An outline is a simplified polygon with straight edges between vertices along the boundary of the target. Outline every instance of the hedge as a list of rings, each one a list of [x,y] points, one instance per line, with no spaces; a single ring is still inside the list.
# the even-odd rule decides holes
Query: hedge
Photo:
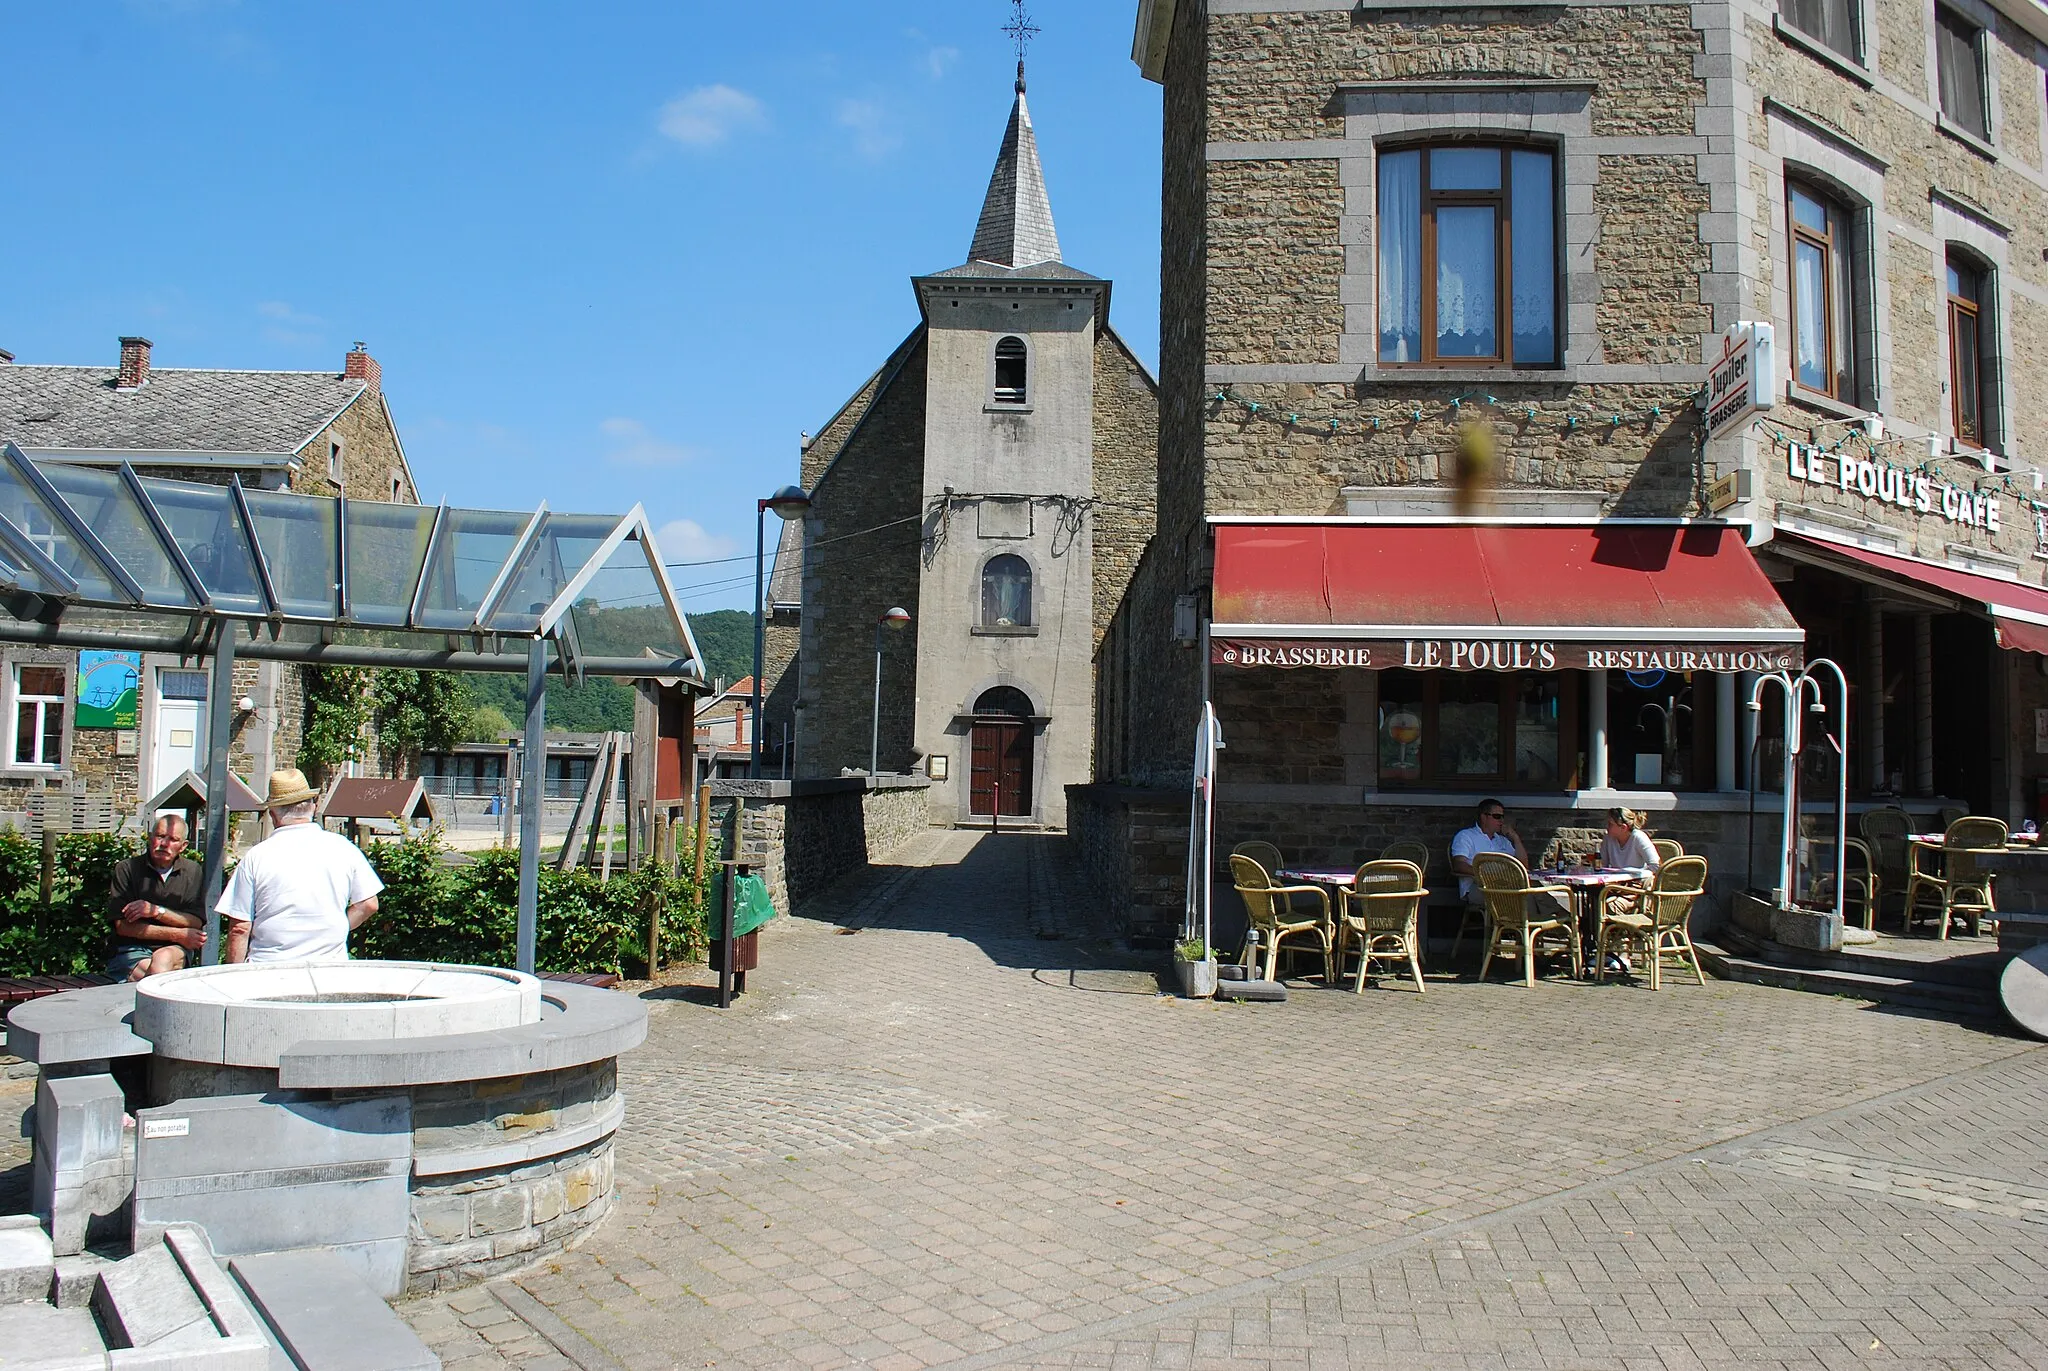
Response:
[[[444,861],[438,837],[430,836],[374,845],[366,851],[385,884],[378,916],[351,937],[351,953],[355,957],[446,961],[510,967],[515,960],[519,854],[515,848],[479,852],[466,864],[451,866]],[[660,907],[663,958],[678,961],[703,955],[705,947],[703,904],[691,881],[650,868],[614,875],[608,883],[581,869],[560,873],[544,867],[540,874],[536,963],[539,972],[624,972],[629,965],[644,969],[649,904]]]
[[[516,850],[490,850],[461,865],[447,865],[438,837],[373,844],[366,853],[386,885],[377,916],[351,936],[351,956],[512,966],[516,953],[518,857]],[[134,839],[107,834],[65,835],[58,839],[52,898],[46,909],[40,897],[40,846],[12,830],[0,829],[0,975],[88,974],[103,970],[110,924],[104,903],[113,865],[140,850]],[[539,892],[538,969],[545,972],[624,972],[644,968],[648,908],[659,907],[664,959],[678,962],[702,956],[705,946],[703,902],[690,880],[652,870],[616,874],[606,883],[583,871],[561,873],[543,869]]]

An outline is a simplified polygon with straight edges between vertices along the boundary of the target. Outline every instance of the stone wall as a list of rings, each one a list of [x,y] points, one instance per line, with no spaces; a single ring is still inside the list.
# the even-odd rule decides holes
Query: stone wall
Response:
[[[1190,803],[1187,791],[1097,784],[1068,787],[1069,845],[1109,929],[1136,947],[1163,947],[1176,938],[1183,914]]]
[[[1097,503],[1093,512],[1094,647],[1098,648],[1113,614],[1127,592],[1139,560],[1154,532],[1158,474],[1159,408],[1156,384],[1112,327],[1099,331],[1094,348],[1093,404],[1093,493]]]
[[[845,442],[812,481],[813,505],[808,520],[798,702],[798,769],[803,778],[832,778],[845,768],[867,769],[874,698],[875,624],[890,606],[902,606],[914,616],[911,627],[885,635],[880,769],[909,770],[913,742],[922,529],[919,523],[925,417],[925,349],[921,329],[914,346],[876,387],[873,400],[851,425]],[[823,456],[816,441],[806,455],[806,476]]]
[[[752,865],[767,882],[772,901],[779,913],[790,914],[849,874],[875,864],[930,824],[927,779],[885,775],[872,781],[864,777],[791,782],[733,780],[712,782],[712,820],[722,851]],[[736,836],[733,819],[736,802],[741,802],[742,821]]]
[[[393,480],[398,480],[397,503],[418,504],[418,492],[413,489],[388,407],[380,391],[372,390],[361,396],[300,450],[301,464],[291,477],[290,488],[300,493],[386,502],[394,501]],[[331,442],[341,441],[343,478],[339,486],[330,478],[328,460]]]

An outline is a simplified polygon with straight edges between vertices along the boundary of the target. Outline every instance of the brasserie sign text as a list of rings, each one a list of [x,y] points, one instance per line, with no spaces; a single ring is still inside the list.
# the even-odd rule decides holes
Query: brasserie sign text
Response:
[[[1624,644],[1532,638],[1511,639],[1426,638],[1353,640],[1235,639],[1219,637],[1212,640],[1212,663],[1220,666],[1399,669],[1470,671],[1542,671],[1588,669],[1733,672],[1795,669],[1802,665],[1802,649],[1796,644],[1777,643],[1683,644]]]
[[[1996,494],[1962,487],[1914,470],[1867,458],[1845,451],[1831,453],[1812,444],[1793,442],[1787,444],[1789,477],[1795,482],[1832,487],[1843,493],[1853,493],[1928,517],[1939,517],[1952,523],[1996,533],[2001,529],[2001,501]]]

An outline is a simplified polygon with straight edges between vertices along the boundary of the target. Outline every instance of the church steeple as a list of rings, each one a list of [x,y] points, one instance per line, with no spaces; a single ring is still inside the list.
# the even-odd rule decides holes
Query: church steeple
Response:
[[[1013,108],[969,253],[969,259],[1012,269],[1062,260],[1025,94],[1023,65],[1020,60]]]

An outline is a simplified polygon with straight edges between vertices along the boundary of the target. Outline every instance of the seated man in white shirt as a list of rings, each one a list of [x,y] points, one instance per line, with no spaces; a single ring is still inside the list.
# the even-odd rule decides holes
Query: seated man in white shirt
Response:
[[[347,958],[347,935],[376,914],[382,883],[356,844],[326,831],[313,821],[319,795],[297,768],[272,773],[266,804],[276,831],[252,849],[237,867],[216,908],[226,922],[226,962],[262,962]]]
[[[1473,856],[1483,852],[1497,852],[1515,856],[1527,868],[1529,861],[1525,846],[1506,815],[1504,805],[1496,799],[1488,798],[1479,804],[1474,825],[1456,834],[1450,846],[1451,868],[1458,877],[1460,898],[1466,903],[1475,906],[1483,903],[1473,867]]]

